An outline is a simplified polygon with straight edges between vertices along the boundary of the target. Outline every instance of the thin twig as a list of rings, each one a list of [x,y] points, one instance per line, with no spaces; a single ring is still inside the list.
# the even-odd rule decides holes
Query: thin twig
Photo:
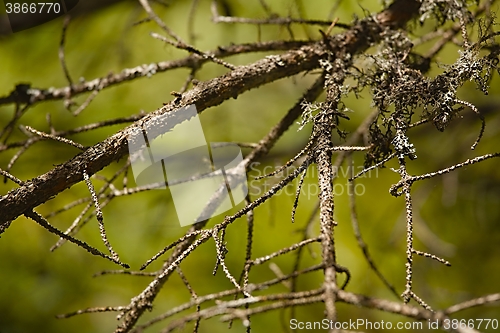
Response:
[[[66,98],[71,98],[71,87],[73,86],[73,82],[69,73],[68,69],[66,65],[64,48],[66,33],[68,27],[70,22],[71,16],[67,15],[64,17],[62,30],[61,37],[58,54],[60,62],[61,62],[62,69],[70,88],[69,94]]]
[[[296,18],[284,17],[272,17],[265,19],[256,19],[250,18],[236,17],[222,16],[218,14],[216,2],[214,0],[211,7],[212,11],[212,21],[215,23],[244,24],[261,25],[278,25],[287,26],[291,24],[304,24],[326,26],[331,26],[333,22],[332,21],[316,20],[312,20]],[[351,28],[351,26],[347,24],[340,23],[336,23],[336,26],[340,28],[347,29]]]
[[[104,225],[104,221],[102,212],[97,195],[96,194],[95,189],[86,170],[83,170],[83,177],[89,191],[96,210],[96,217],[98,221],[101,238],[106,247],[110,253],[112,257],[118,261],[120,260],[118,255],[113,249],[108,239],[105,229]]]
[[[42,216],[35,212],[31,211],[24,214],[25,216],[30,218],[46,229],[50,232],[57,235],[62,238],[64,238],[73,243],[83,248],[92,254],[98,256],[105,258],[111,261],[116,263],[125,268],[129,268],[129,265],[121,262],[115,258],[109,256],[94,248],[90,246],[86,243],[63,233],[63,232],[54,227],[46,220]]]
[[[174,42],[156,33],[149,34],[154,38],[158,39],[171,45],[177,48],[185,50],[198,55],[217,64],[221,65],[229,69],[234,70],[236,66],[226,62],[214,56],[213,54],[205,53],[197,49],[190,45],[178,41]]]
[[[370,267],[379,278],[386,287],[399,299],[400,297],[398,293],[393,286],[385,277],[380,271],[376,265],[369,252],[368,247],[363,238],[360,231],[357,213],[356,207],[355,182],[350,180],[349,185],[350,190],[348,192],[350,204],[351,224],[352,222],[353,231],[359,246],[362,251],[364,256]],[[352,158],[350,158],[351,163],[351,179],[354,179],[353,173],[354,173],[352,162]]]
[[[58,136],[45,133],[37,130],[29,126],[25,126],[26,130],[43,138],[61,142],[70,145],[79,149],[83,151],[84,149],[85,151],[86,147],[69,139]]]
[[[10,179],[11,180],[17,184],[22,186],[23,184],[24,186],[24,182],[8,172],[1,169],[0,170],[0,175],[2,175],[6,178]]]
[[[496,302],[500,302],[500,293],[495,293],[470,300],[460,303],[454,305],[449,307],[445,310],[444,309],[444,313],[449,315],[450,314],[458,312],[473,307],[479,306]]]

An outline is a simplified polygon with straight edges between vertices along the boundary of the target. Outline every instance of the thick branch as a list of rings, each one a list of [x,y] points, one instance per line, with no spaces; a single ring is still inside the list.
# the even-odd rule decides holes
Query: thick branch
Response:
[[[109,138],[91,147],[71,160],[28,182],[23,186],[10,192],[0,199],[0,209],[3,213],[0,219],[1,225],[16,218],[28,209],[32,209],[83,179],[82,171],[86,169],[90,176],[113,162],[118,160],[126,155],[128,151],[127,138],[134,127],[155,117],[192,104],[196,105],[198,112],[220,104],[231,97],[236,98],[239,94],[267,83],[305,71],[317,68],[319,59],[323,57],[329,48],[334,54],[342,50],[342,54],[353,54],[362,52],[373,43],[377,41],[382,27],[370,18],[362,21],[347,32],[330,38],[327,42],[321,41],[290,51],[279,56],[271,56],[246,66],[241,66],[223,76],[201,83],[191,90],[180,96],[171,102]]]
[[[83,172],[85,168],[90,176],[115,161],[125,156],[128,152],[128,145],[127,138],[131,133],[134,127],[155,117],[192,104],[196,105],[198,112],[220,104],[231,97],[236,98],[239,94],[267,83],[305,71],[316,68],[319,60],[325,52],[323,44],[317,43],[310,46],[305,46],[297,50],[290,51],[280,56],[269,57],[247,66],[241,66],[225,75],[199,84],[194,88],[163,107],[153,112],[137,122],[103,141],[91,147],[71,160],[30,181],[26,182],[24,186],[13,190],[0,199],[0,210],[2,214],[0,218],[0,224],[15,219],[25,211],[33,208],[45,202],[62,191],[83,180]]]

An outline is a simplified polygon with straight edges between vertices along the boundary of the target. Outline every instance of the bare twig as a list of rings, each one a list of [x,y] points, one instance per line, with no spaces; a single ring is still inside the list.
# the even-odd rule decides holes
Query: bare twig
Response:
[[[62,238],[64,238],[73,243],[83,248],[89,252],[94,255],[100,256],[118,264],[125,268],[129,268],[129,265],[121,262],[115,258],[109,256],[94,248],[90,246],[86,243],[63,233],[63,232],[54,227],[45,219],[37,213],[32,211],[33,212],[27,212],[23,215],[30,218],[49,231],[57,235]]]
[[[69,139],[54,135],[49,134],[36,130],[29,126],[25,126],[26,130],[43,138],[61,142],[70,145],[79,149],[83,151],[85,148],[84,146]]]
[[[369,252],[367,245],[363,239],[359,226],[357,213],[356,209],[355,198],[356,198],[355,191],[355,185],[353,180],[349,182],[350,191],[348,192],[350,201],[351,223],[352,223],[353,231],[359,246],[362,251],[364,256],[370,267],[379,278],[390,291],[399,299],[400,297],[394,287],[385,277],[380,271],[376,265]],[[351,179],[354,179],[353,173],[352,158],[351,160]]]
[[[61,37],[58,54],[61,64],[63,72],[69,84],[70,89],[73,84],[73,82],[70,75],[66,65],[64,47],[66,35],[66,32],[71,19],[69,15],[66,15],[63,22],[63,26],[62,30]],[[68,98],[72,97],[71,96],[71,88],[69,92]]]

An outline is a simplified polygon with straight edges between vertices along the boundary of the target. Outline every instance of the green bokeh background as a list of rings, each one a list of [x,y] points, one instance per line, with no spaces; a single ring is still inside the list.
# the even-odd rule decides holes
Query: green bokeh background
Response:
[[[119,268],[69,243],[52,253],[48,250],[58,239],[31,221],[21,217],[0,238],[0,333],[63,332],[112,332],[118,323],[113,313],[89,314],[58,320],[55,315],[89,307],[125,305],[149,283],[149,277],[113,276],[92,277],[96,272]],[[416,248],[443,257],[453,264],[450,268],[426,258],[414,258],[414,291],[436,310],[499,290],[500,270],[500,173],[497,160],[493,159],[414,186]],[[150,31],[161,32],[153,23],[131,25],[146,17],[138,3],[127,1],[72,20],[67,31],[65,51],[68,70],[76,82],[80,77],[90,80],[134,66],[184,57],[185,53],[150,37]],[[187,68],[139,79],[103,90],[80,116],[74,118],[61,101],[39,103],[29,109],[18,123],[48,132],[46,114],[50,114],[56,131],[108,119],[152,111],[173,99],[169,92],[180,90],[189,72]],[[410,131],[410,137],[417,150],[418,159],[409,163],[409,173],[418,174],[437,170],[473,157],[498,150],[500,119],[497,114],[500,88],[496,73],[488,96],[484,96],[469,82],[460,91],[460,98],[472,102],[485,112],[487,124],[484,138],[475,151],[469,150],[481,126],[478,118],[468,109],[443,134],[430,125]],[[123,260],[136,269],[159,250],[182,235],[188,229],[179,227],[172,204],[161,190],[116,199],[103,210],[110,241]],[[359,179],[357,204],[361,230],[377,265],[399,292],[405,287],[405,240],[404,199],[391,197],[387,189],[399,179],[390,168],[383,168]],[[310,73],[282,80],[248,92],[203,113],[201,119],[208,141],[258,142],[298,99],[317,76]],[[19,83],[28,83],[37,88],[62,87],[67,85],[57,55],[63,19],[57,19],[41,26],[0,38],[0,96],[6,96]],[[296,182],[255,211],[254,257],[265,255],[297,242],[316,202],[316,172],[311,168],[304,185],[305,195],[301,196],[295,224],[289,223]],[[338,224],[335,235],[338,263],[349,268],[352,276],[348,291],[396,300],[369,269],[354,238],[349,215],[346,179],[342,176],[336,186],[335,217]],[[259,31],[255,26],[214,24],[210,19],[210,0],[200,0],[194,18],[195,46],[202,50],[213,50],[216,46],[257,41]],[[11,173],[26,181],[77,155],[76,149],[56,142],[44,141],[35,145],[17,161]],[[232,287],[222,273],[212,276],[215,254],[213,241],[208,241],[181,265],[198,296]],[[298,131],[294,124],[260,166],[249,172],[250,178],[263,173],[263,167],[281,165],[305,145],[311,127]],[[299,12],[307,18],[326,19],[332,1],[282,1],[271,2],[272,10],[280,15],[297,17]],[[241,218],[227,229],[227,264],[235,276],[242,270],[246,240],[246,222]],[[155,302],[152,312],[145,315],[145,320],[189,300],[190,296],[179,277],[173,274]],[[187,39],[190,1],[171,1],[168,7],[155,7],[161,18],[182,37]],[[279,332],[287,322],[291,312],[287,310],[257,315],[252,320],[253,332]],[[342,121],[342,129],[353,131],[372,109],[367,90],[360,98],[348,97],[344,102],[353,111],[350,122]],[[405,318],[339,303],[339,320],[359,319],[399,321]],[[44,215],[89,194],[84,184],[77,184],[36,209]],[[335,15],[348,24],[355,14],[361,17],[382,7],[376,1],[342,2]],[[265,18],[265,14],[258,2],[231,1],[232,16]],[[83,145],[94,145],[125,126],[117,125],[70,137]],[[452,317],[458,319],[487,318],[500,320],[498,304],[464,311]],[[77,236],[104,251],[95,218]],[[296,319],[310,321],[323,319],[323,304],[297,308]],[[260,29],[261,40],[290,39],[289,31],[283,27],[267,26]],[[322,275],[317,272],[300,277],[298,283],[300,291],[321,287]],[[53,225],[65,230],[79,213],[78,208],[49,219]],[[197,75],[197,80],[206,80],[228,72],[224,67],[208,63]],[[320,38],[318,27],[291,27],[295,39]],[[267,264],[251,271],[253,283],[276,277]],[[450,46],[436,59],[443,64],[452,64],[458,57],[458,47]],[[222,332],[228,327],[215,318],[201,325],[200,332]],[[301,268],[318,263],[319,245],[304,253]],[[227,58],[233,64],[248,64],[267,55],[260,53]],[[274,261],[285,274],[291,271],[295,254],[288,254]],[[14,105],[0,106],[0,126],[5,126],[14,115]],[[251,194],[259,194],[277,179],[251,181]],[[5,169],[16,149],[0,152],[0,168]],[[124,159],[99,173],[109,177],[124,164]],[[24,140],[26,135],[16,129],[8,142]],[[9,182],[0,184],[0,195],[16,186]],[[363,162],[362,154],[355,154],[354,159],[355,171]],[[415,30],[420,35],[434,28],[429,24]],[[157,332],[167,323],[159,323],[145,332]],[[244,332],[241,322],[236,322],[231,331]],[[270,292],[287,292],[286,286],[275,286]],[[73,99],[80,105],[88,96],[78,96]],[[443,69],[433,65],[432,77]],[[418,47],[422,52],[433,43]],[[94,180],[97,190],[104,183]],[[160,268],[160,259],[150,269]],[[186,325],[185,332],[192,331],[192,325]],[[211,220],[210,225],[220,221],[219,217]],[[320,229],[316,221],[314,231]]]

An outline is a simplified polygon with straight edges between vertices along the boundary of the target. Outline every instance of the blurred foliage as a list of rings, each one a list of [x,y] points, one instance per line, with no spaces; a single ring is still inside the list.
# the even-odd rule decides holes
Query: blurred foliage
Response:
[[[58,239],[23,217],[17,219],[0,239],[0,333],[52,332],[112,332],[117,323],[114,314],[89,314],[58,320],[55,315],[87,307],[124,305],[148,284],[149,278],[116,275],[93,277],[96,272],[118,268],[69,243],[50,254],[49,249]],[[414,186],[416,248],[444,257],[453,264],[450,268],[425,258],[416,258],[414,268],[414,288],[426,302],[435,308],[443,308],[458,302],[498,291],[500,247],[500,173],[497,160],[490,160]],[[187,54],[150,37],[150,31],[162,32],[152,23],[132,25],[146,16],[135,2],[125,2],[72,20],[67,31],[66,62],[73,80],[98,78],[122,69],[148,63],[181,58]],[[479,131],[481,121],[468,109],[442,133],[430,125],[409,131],[419,158],[408,165],[410,174],[418,174],[433,171],[498,149],[500,118],[496,113],[500,104],[498,75],[495,74],[488,97],[468,84],[458,92],[461,98],[477,105],[487,118],[485,137],[474,152],[469,149]],[[356,181],[358,214],[362,233],[376,264],[400,293],[404,287],[405,240],[404,199],[391,197],[387,189],[399,179],[391,169],[396,163],[388,163],[386,168],[375,170]],[[154,110],[173,99],[169,92],[179,90],[189,73],[187,69],[180,69],[125,83],[102,91],[80,116],[75,117],[58,101],[40,103],[29,109],[19,122],[47,132],[46,114],[50,114],[56,130],[70,129],[85,124]],[[136,269],[159,250],[183,234],[186,228],[179,228],[173,207],[160,190],[117,199],[103,210],[110,241],[123,260]],[[258,142],[297,100],[316,77],[310,73],[273,83],[247,93],[203,113],[201,118],[208,141]],[[57,54],[63,19],[57,19],[41,26],[4,37],[0,41],[0,95],[7,95],[19,83],[28,83],[37,88],[61,87],[67,85]],[[294,225],[290,221],[296,182],[255,212],[254,258],[296,243],[317,201],[316,169],[310,168]],[[338,262],[350,270],[352,279],[348,287],[349,291],[396,300],[369,268],[354,238],[350,221],[346,180],[349,175],[344,165],[336,187],[336,245]],[[210,19],[210,0],[200,0],[193,21],[196,47],[209,51],[220,45],[257,41],[259,32],[256,26],[213,24]],[[76,149],[52,141],[43,141],[33,147],[17,161],[11,172],[21,179],[30,179],[75,156]],[[208,241],[182,264],[183,270],[198,295],[232,287],[223,274],[211,275],[215,260],[214,242]],[[248,174],[251,178],[282,164],[302,148],[311,128],[298,132],[294,125],[262,163]],[[276,15],[325,19],[333,1],[305,1],[279,0],[269,4]],[[144,320],[189,300],[190,296],[179,277],[174,273]],[[226,262],[236,276],[242,268],[246,239],[246,222],[242,219],[228,228],[227,241],[229,251]],[[190,1],[170,1],[167,7],[154,7],[169,27],[187,39]],[[341,121],[344,130],[352,131],[371,111],[370,94],[365,90],[358,99],[350,95],[344,102],[352,111],[351,122]],[[290,310],[259,315],[252,318],[253,332],[278,332],[288,325]],[[377,1],[343,1],[333,16],[348,24],[353,17],[382,8]],[[358,319],[399,321],[405,318],[340,304],[339,320]],[[78,184],[36,210],[45,215],[89,193],[83,184]],[[231,1],[229,9],[234,16],[263,18],[266,14],[257,2]],[[72,138],[83,145],[93,145],[125,126],[120,125],[77,135]],[[460,312],[454,318],[500,318],[498,307],[489,306]],[[260,40],[291,39],[287,28],[263,25],[260,29]],[[96,221],[92,220],[77,237],[103,250]],[[296,309],[297,320],[322,320],[323,305],[317,304]],[[317,272],[298,278],[299,290],[317,288],[322,284],[322,274]],[[295,39],[320,38],[318,27],[292,25]],[[63,230],[71,224],[79,210],[73,210],[50,219],[52,224]],[[227,72],[220,66],[208,63],[196,78],[206,80]],[[261,282],[275,276],[266,264],[251,271],[251,278]],[[318,262],[319,246],[313,245],[303,255],[302,268]],[[252,62],[267,55],[261,53],[229,57],[228,61],[238,65]],[[458,58],[457,47],[451,46],[439,54],[438,61],[451,64]],[[259,194],[276,179],[251,180],[250,194]],[[293,270],[293,252],[274,261],[285,273]],[[212,318],[199,332],[221,332],[228,325]],[[0,106],[0,125],[8,124],[14,113],[14,106]],[[15,150],[0,154],[0,167],[4,169]],[[101,174],[110,176],[122,165],[122,161],[103,170]],[[363,155],[355,154],[354,171],[361,170]],[[26,139],[21,131],[15,130],[8,142]],[[2,195],[14,187],[11,182],[1,182],[0,189]],[[416,28],[416,34],[423,34],[433,28],[431,24]],[[231,331],[245,332],[240,322],[235,322]],[[443,69],[433,65],[431,77],[441,73]],[[163,324],[157,324],[145,332],[157,332]],[[74,100],[81,104],[88,96],[78,96]],[[152,268],[159,268],[162,262],[155,262]],[[102,185],[95,179],[96,189]]]

